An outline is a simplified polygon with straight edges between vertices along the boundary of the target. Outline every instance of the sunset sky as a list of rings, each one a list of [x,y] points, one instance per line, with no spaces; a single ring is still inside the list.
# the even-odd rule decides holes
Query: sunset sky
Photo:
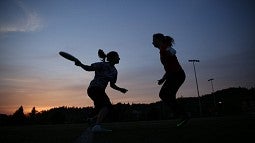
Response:
[[[11,114],[22,105],[27,113],[34,107],[39,111],[61,106],[82,107],[93,106],[93,102],[88,97],[86,91],[88,86],[94,75],[94,72],[87,72],[76,66],[71,62],[58,55],[58,51],[65,51],[72,54],[81,60],[85,65],[100,61],[97,55],[98,49],[102,49],[106,52],[117,51],[120,56],[120,62],[116,67],[118,71],[117,85],[129,89],[127,93],[123,94],[108,87],[107,92],[113,104],[120,102],[125,103],[149,103],[159,101],[158,95],[160,88],[156,83],[164,73],[163,67],[160,62],[158,49],[154,48],[152,44],[152,35],[159,32],[173,37],[176,43],[174,47],[177,51],[177,56],[187,76],[185,82],[178,92],[177,97],[196,97],[197,95],[193,66],[188,60],[193,59],[201,60],[196,65],[200,95],[212,93],[211,85],[208,79],[214,78],[213,83],[215,90],[224,89],[230,87],[244,87],[248,88],[255,87],[255,39],[255,2],[251,0],[0,0],[0,113]]]

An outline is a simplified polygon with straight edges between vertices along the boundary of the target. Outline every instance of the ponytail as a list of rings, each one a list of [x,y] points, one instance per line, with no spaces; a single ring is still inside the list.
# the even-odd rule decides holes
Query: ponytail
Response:
[[[99,49],[98,51],[98,55],[100,59],[101,57],[101,61],[105,62],[105,60],[107,56],[104,52],[103,50]]]

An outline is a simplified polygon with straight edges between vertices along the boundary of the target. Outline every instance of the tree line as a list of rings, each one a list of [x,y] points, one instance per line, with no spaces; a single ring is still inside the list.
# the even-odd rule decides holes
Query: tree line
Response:
[[[238,115],[243,114],[255,114],[255,92],[254,88],[249,89],[245,88],[237,87],[239,88],[231,88],[220,90],[211,94],[204,95],[199,98],[197,97],[192,97],[178,98],[178,102],[184,106],[186,110],[192,117],[211,116]],[[0,125],[12,125],[35,124],[52,124],[75,123],[86,123],[88,118],[95,115],[93,107],[82,107],[84,108],[62,106],[39,112],[38,112],[34,106],[29,114],[24,114],[23,107],[21,106],[11,115],[0,114]],[[106,122],[138,121],[174,119],[171,109],[166,106],[161,101],[153,103],[147,104],[132,104],[118,103],[113,105],[111,112],[108,117]],[[197,100],[200,100],[201,105],[200,107]],[[202,115],[200,109],[201,107]]]

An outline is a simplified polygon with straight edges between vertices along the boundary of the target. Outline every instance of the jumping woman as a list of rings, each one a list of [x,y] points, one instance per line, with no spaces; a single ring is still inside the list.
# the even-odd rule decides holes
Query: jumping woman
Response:
[[[160,91],[159,96],[164,103],[170,107],[171,107],[174,113],[175,117],[179,117],[181,119],[177,124],[177,126],[181,126],[188,122],[189,117],[182,106],[178,103],[176,98],[176,94],[180,87],[184,82],[186,77],[185,73],[177,59],[176,54],[176,50],[172,48],[174,43],[174,39],[172,37],[168,36],[164,36],[164,35],[160,33],[157,33],[153,35],[153,43],[154,47],[159,49],[160,53],[160,60],[165,69],[165,73],[162,78],[158,81],[158,85],[164,84],[163,85]]]
[[[102,62],[97,62],[90,65],[85,65],[80,62],[76,62],[75,65],[79,66],[83,69],[87,71],[94,71],[95,73],[94,79],[91,81],[87,91],[88,96],[93,100],[95,109],[97,110],[96,122],[91,129],[93,133],[94,132],[109,131],[111,130],[105,129],[100,125],[105,118],[109,111],[111,107],[111,103],[109,98],[106,93],[105,90],[109,82],[110,82],[110,87],[123,93],[126,93],[128,90],[124,88],[121,88],[116,85],[117,77],[117,69],[115,68],[115,64],[118,64],[120,59],[118,53],[114,51],[112,51],[107,54],[105,54],[103,50],[100,49],[98,52],[98,56],[102,59]]]

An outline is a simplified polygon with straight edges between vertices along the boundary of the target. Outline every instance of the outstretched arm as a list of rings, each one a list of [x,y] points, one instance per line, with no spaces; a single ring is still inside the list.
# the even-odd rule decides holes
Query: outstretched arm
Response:
[[[128,90],[127,89],[118,87],[115,83],[111,82],[110,83],[110,87],[123,93],[126,93]]]
[[[95,71],[95,68],[94,67],[82,64],[79,60],[78,62],[75,62],[76,67],[77,66],[81,66],[80,67],[87,71]]]

